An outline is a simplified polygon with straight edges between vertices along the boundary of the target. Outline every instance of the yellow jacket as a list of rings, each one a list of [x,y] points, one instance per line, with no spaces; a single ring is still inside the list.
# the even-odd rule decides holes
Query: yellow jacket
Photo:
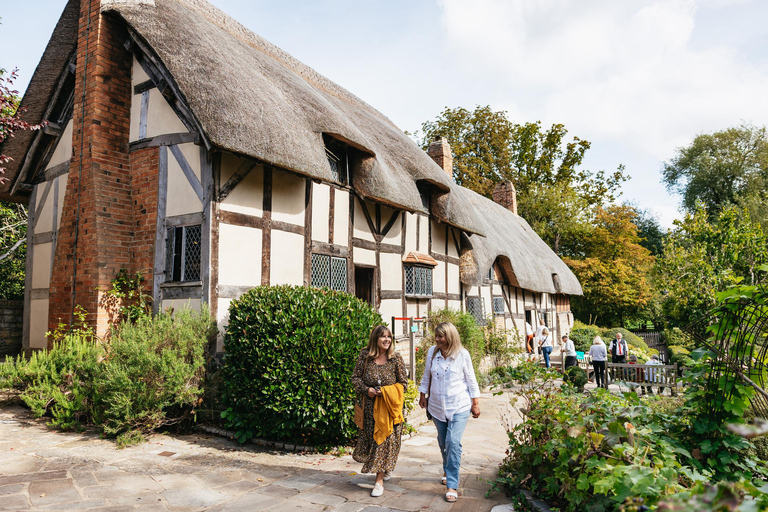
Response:
[[[404,391],[401,383],[381,387],[382,394],[375,400],[374,407],[374,419],[375,423],[374,432],[374,440],[377,445],[382,444],[393,431],[394,425],[404,422],[402,412],[404,401]]]

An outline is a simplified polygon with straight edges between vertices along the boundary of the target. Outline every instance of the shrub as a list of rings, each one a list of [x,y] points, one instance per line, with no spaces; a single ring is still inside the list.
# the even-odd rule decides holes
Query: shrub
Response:
[[[663,330],[662,338],[667,346],[678,346],[686,349],[690,351],[695,348],[695,344],[694,340],[690,335],[675,327],[675,328]]]
[[[543,377],[549,373],[547,369],[537,362],[524,360],[514,366],[510,365],[493,368],[489,373],[492,383],[497,384],[505,384],[513,382],[520,384],[524,384]]]
[[[417,356],[417,375],[420,379],[424,372],[426,355],[429,348],[434,345],[434,327],[443,322],[451,322],[456,326],[460,336],[462,344],[470,354],[476,375],[479,375],[478,368],[480,363],[487,353],[485,334],[483,327],[479,326],[474,317],[469,313],[447,309],[441,309],[432,312],[428,319],[425,335],[421,342]]]
[[[133,444],[147,434],[161,427],[176,424],[189,417],[202,394],[201,380],[204,372],[204,353],[206,346],[216,334],[215,324],[205,308],[201,314],[184,309],[174,315],[161,314],[153,318],[143,317],[135,324],[122,323],[113,331],[111,341],[107,342],[96,339],[92,331],[79,325],[67,333],[62,325],[52,335],[55,341],[52,349],[34,353],[28,361],[20,357],[12,364],[0,365],[0,387],[18,389],[21,398],[37,416],[51,415],[51,424],[67,429],[81,427],[83,423],[95,423],[105,435],[118,438],[118,444]]]
[[[578,392],[582,392],[588,380],[587,374],[584,370],[577,366],[572,366],[568,368],[563,376],[563,380],[568,383],[574,386]]]
[[[690,355],[690,351],[687,349],[683,347],[679,346],[668,346],[667,349],[670,356],[678,355],[679,354],[686,355]]]
[[[356,432],[353,420],[354,393],[350,378],[360,351],[367,343],[371,331],[375,325],[382,323],[381,317],[369,305],[349,294],[322,289],[288,286],[263,286],[252,289],[230,305],[230,320],[225,336],[225,357],[222,369],[223,380],[222,401],[226,409],[222,414],[228,427],[236,430],[236,437],[241,443],[254,436],[313,444],[344,444],[351,440]]]
[[[649,348],[642,338],[623,328],[618,327],[602,330],[601,336],[606,343],[606,345],[610,345],[610,341],[614,339],[617,332],[621,332],[623,339],[627,341],[628,346],[632,346],[646,350]]]
[[[596,335],[600,336],[601,332],[599,327],[592,325],[587,325],[580,322],[575,322],[573,327],[570,332],[570,337],[574,342],[575,347],[577,351],[588,352]]]

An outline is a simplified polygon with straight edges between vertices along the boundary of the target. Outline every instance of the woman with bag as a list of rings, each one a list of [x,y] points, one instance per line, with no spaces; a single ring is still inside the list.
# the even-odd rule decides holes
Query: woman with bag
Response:
[[[426,358],[424,374],[419,389],[420,393],[419,406],[427,409],[427,416],[433,420],[438,432],[438,439],[443,461],[444,476],[441,481],[447,488],[445,499],[449,502],[455,502],[459,496],[457,492],[462,449],[461,440],[470,412],[475,419],[480,416],[479,399],[480,393],[469,353],[462,345],[458,331],[452,323],[446,322],[435,326],[435,345],[429,349]]]
[[[357,394],[362,410],[356,404],[356,424],[360,419],[358,440],[353,455],[355,461],[364,463],[360,473],[376,473],[376,480],[370,496],[377,497],[383,494],[383,481],[388,479],[396,464],[401,445],[401,436],[404,419],[402,413],[405,391],[407,387],[407,376],[403,359],[395,350],[391,332],[386,326],[378,325],[371,333],[367,347],[361,351],[352,374],[352,384]]]
[[[545,363],[546,368],[551,368],[550,355],[553,350],[553,345],[551,335],[548,329],[545,326],[542,331],[539,343],[540,348],[542,353],[544,357]]]

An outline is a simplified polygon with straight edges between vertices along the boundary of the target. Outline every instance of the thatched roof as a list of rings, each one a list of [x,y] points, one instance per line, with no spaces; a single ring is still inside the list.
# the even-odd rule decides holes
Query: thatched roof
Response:
[[[365,198],[413,212],[424,211],[418,185],[431,184],[431,213],[436,219],[471,233],[474,258],[481,264],[475,277],[479,279],[498,254],[511,260],[514,273],[521,286],[536,291],[554,291],[551,273],[567,276],[563,293],[582,293],[577,281],[557,256],[545,245],[521,218],[485,199],[457,186],[427,154],[380,112],[254,33],[203,0],[102,0],[102,12],[121,17],[155,54],[171,77],[211,144],[313,178],[332,181],[323,140],[324,133],[358,148],[365,156],[352,173],[352,186]],[[55,64],[63,62],[60,53],[69,53],[74,46],[77,31],[71,28],[66,32],[58,26],[40,65],[49,73],[55,72]],[[50,87],[36,73],[29,87],[30,104],[39,102],[44,110],[45,93]],[[77,1],[69,0],[63,19]],[[465,283],[473,280],[463,275]]]
[[[24,110],[20,118],[33,124],[39,123],[45,115],[60,78],[76,46],[79,10],[79,0],[68,0],[63,12],[54,30],[41,60],[33,74],[26,92],[19,106]],[[26,201],[25,197],[11,196],[10,189],[19,172],[24,157],[38,131],[26,131],[16,131],[13,138],[6,140],[2,153],[12,156],[13,160],[6,165],[5,183],[0,186],[0,200]]]

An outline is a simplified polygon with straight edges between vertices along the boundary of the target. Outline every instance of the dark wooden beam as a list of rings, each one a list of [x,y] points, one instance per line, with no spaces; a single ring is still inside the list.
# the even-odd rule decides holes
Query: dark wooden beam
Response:
[[[256,165],[256,162],[249,160],[245,160],[240,165],[236,171],[221,188],[218,195],[218,199],[220,202],[225,200],[225,199],[234,188],[250,173]]]
[[[165,134],[149,138],[139,140],[129,143],[129,152],[131,152],[150,147],[169,146],[187,143],[198,143],[198,137],[196,134],[188,132],[181,133]]]
[[[257,217],[237,212],[232,212],[224,210],[220,210],[219,218],[221,223],[238,226],[261,229],[263,228],[263,220],[261,217]]]

